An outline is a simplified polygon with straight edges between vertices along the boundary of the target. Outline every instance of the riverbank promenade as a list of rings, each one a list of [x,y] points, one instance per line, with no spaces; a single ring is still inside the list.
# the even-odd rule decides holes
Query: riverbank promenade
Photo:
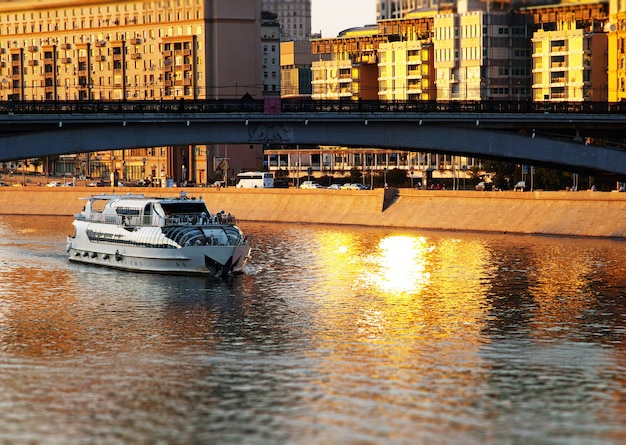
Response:
[[[42,215],[71,216],[81,210],[84,202],[78,198],[101,194],[118,194],[137,193],[162,196],[178,196],[182,190],[191,198],[203,198],[212,212],[218,212],[223,209],[235,215],[239,221],[258,221],[288,223],[324,224],[499,233],[620,238],[626,238],[626,193],[608,192],[541,192],[423,191],[404,189],[362,191],[354,190],[328,190],[207,188],[51,187],[0,187],[0,215]]]

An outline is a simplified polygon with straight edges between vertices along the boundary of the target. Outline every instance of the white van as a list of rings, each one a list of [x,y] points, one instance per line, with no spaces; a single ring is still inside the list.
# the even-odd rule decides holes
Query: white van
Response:
[[[246,172],[237,174],[237,181],[236,188],[274,188],[274,178],[272,173],[264,172]]]

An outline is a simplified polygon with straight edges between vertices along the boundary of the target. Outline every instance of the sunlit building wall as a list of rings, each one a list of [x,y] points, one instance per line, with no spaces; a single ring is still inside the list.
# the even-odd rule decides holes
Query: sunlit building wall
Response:
[[[609,47],[607,31],[609,18],[609,2],[605,0],[582,1],[523,8],[519,12],[531,17],[535,30],[532,36],[532,71],[533,75],[532,88],[532,99],[536,101],[606,101],[608,97],[610,63],[618,57]]]
[[[502,12],[491,12],[475,10],[461,13],[436,14],[434,22],[434,47],[437,93],[437,98],[443,100],[526,99],[530,92],[530,47],[525,17]]]
[[[608,59],[608,100],[611,102],[626,100],[626,0],[612,0],[610,3],[610,20],[608,28],[608,54],[610,55]]]
[[[311,51],[315,59],[311,66],[312,79],[311,83],[312,93],[311,98],[320,100],[357,99],[377,100],[378,96],[377,50],[380,43],[387,40],[377,34],[378,29],[376,25],[359,28],[352,28],[341,32],[337,37],[325,39],[315,39],[311,41]]]
[[[381,44],[379,48],[379,99],[384,100],[432,100],[436,98],[431,89],[434,85],[434,67],[432,63],[432,44],[423,45],[420,41],[400,41]]]
[[[281,97],[310,97],[312,92],[311,84],[312,76],[311,65],[315,59],[311,51],[311,45],[310,41],[292,41],[288,42],[281,42],[280,47],[281,81]]]
[[[588,32],[582,29],[569,29],[558,31],[548,31],[538,30],[533,37],[533,100],[538,101],[606,101],[608,97],[607,83],[608,81],[606,68],[608,63],[607,50],[607,34],[603,32],[598,33]]]

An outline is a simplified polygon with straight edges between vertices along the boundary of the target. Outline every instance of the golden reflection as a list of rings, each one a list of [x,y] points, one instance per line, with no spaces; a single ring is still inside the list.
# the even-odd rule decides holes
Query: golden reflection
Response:
[[[535,263],[530,277],[532,281],[531,288],[532,294],[537,304],[533,321],[543,328],[533,330],[536,336],[560,336],[563,332],[561,328],[569,324],[580,324],[583,319],[582,315],[594,304],[594,300],[589,298],[589,287],[593,281],[593,277],[604,267],[599,259],[595,259],[585,250],[573,248],[570,244],[555,244],[549,248],[544,245],[541,253],[534,256]]]
[[[64,290],[74,288],[70,275],[59,271],[42,269],[43,268],[32,267],[16,267],[4,269],[0,283],[0,321],[1,325],[0,338],[0,349],[36,356],[51,353],[74,351],[83,340],[80,323],[71,309],[76,300],[74,296]],[[33,292],[23,291],[30,288]]]
[[[377,250],[374,254],[378,268],[369,275],[370,283],[385,294],[418,294],[427,284],[431,274],[426,270],[427,260],[426,255],[434,250],[434,246],[430,246],[424,237],[398,236],[389,236],[380,240]]]
[[[319,281],[321,302],[320,313],[321,322],[327,325],[326,333],[338,332],[343,336],[353,336],[356,341],[383,343],[393,341],[395,337],[434,338],[463,337],[473,343],[479,343],[488,307],[484,301],[488,288],[485,283],[492,272],[489,262],[489,253],[482,241],[470,239],[429,239],[423,236],[410,234],[387,235],[380,232],[363,230],[354,232],[326,231],[317,233],[319,250],[316,255],[327,275]],[[344,312],[341,308],[359,306],[358,316]]]
[[[493,273],[490,254],[486,242],[469,238],[447,239],[411,234],[388,235],[377,230],[351,233],[320,233],[317,258],[325,264],[324,270],[331,271],[328,280],[319,280],[318,306],[315,334],[331,358],[323,361],[333,366],[321,371],[328,377],[324,385],[330,397],[324,397],[325,409],[344,412],[351,409],[340,402],[332,407],[333,396],[355,386],[346,376],[358,375],[365,381],[384,381],[391,390],[357,395],[382,407],[388,403],[414,405],[415,399],[391,388],[412,388],[441,380],[456,380],[457,387],[473,388],[482,386],[484,375],[468,373],[465,369],[482,369],[484,359],[480,352],[485,340],[483,333],[490,308],[485,299]],[[456,394],[434,389],[437,398],[459,400]],[[473,398],[468,395],[466,409],[472,409]]]

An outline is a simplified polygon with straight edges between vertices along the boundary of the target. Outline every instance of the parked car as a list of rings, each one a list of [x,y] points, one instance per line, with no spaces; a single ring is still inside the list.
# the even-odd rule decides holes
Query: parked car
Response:
[[[353,190],[368,190],[368,187],[361,183],[353,183],[350,185],[350,189]]]
[[[514,191],[521,191],[521,192],[525,191],[526,186],[526,182],[524,181],[519,181],[514,187]]]
[[[107,184],[105,182],[101,181],[95,181],[88,184],[87,185],[87,186],[92,187],[105,187]]]
[[[341,189],[341,185],[339,184],[331,184],[328,188],[328,189],[333,190],[339,190]]]
[[[62,185],[62,183],[58,181],[52,181],[45,185],[48,187],[61,187]]]
[[[304,181],[300,186],[301,189],[316,189],[323,188],[323,186],[322,186],[316,182],[312,181]]]
[[[345,183],[339,188],[345,190],[347,189],[350,189],[352,184],[350,183]]]

